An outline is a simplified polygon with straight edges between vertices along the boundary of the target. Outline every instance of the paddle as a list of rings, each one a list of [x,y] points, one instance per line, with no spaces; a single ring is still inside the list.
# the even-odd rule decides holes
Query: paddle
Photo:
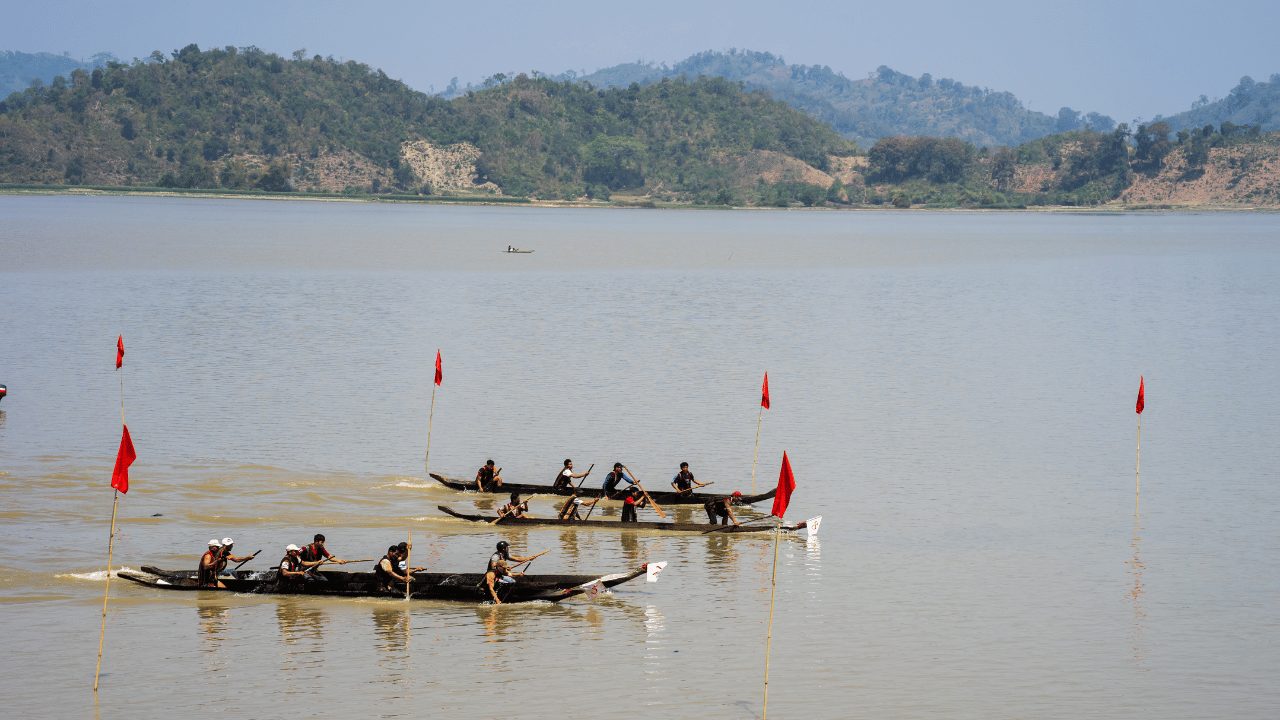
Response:
[[[508,512],[500,511],[498,517],[488,523],[491,525],[496,524],[508,516]],[[524,505],[527,511],[529,501],[538,496],[538,494],[531,495],[519,504]]]
[[[511,568],[511,572],[514,572],[522,565],[526,566],[526,571],[532,562],[543,555],[544,555],[551,551],[549,549],[541,552],[531,557],[527,560]]]
[[[581,488],[582,485],[585,481],[594,467],[594,462],[589,467],[588,471],[583,475],[578,484],[574,489],[574,495],[576,495],[577,490]]]
[[[714,481],[706,483],[703,483],[695,487],[691,486],[690,488],[686,489],[677,490],[677,493],[681,495],[692,495],[697,487],[706,487],[714,484]]]
[[[644,498],[664,520],[668,517],[662,509],[649,495],[642,486],[634,472],[624,465],[623,467],[632,477],[635,481],[635,485],[640,489]]]
[[[233,572],[239,569],[239,568],[253,559],[263,550],[259,549],[253,553],[250,557],[245,560],[240,562],[232,569],[232,573]]]
[[[730,529],[749,525],[770,519],[773,515],[769,515],[762,518],[758,518],[754,520],[750,520],[744,523],[739,523],[735,520],[734,524],[730,525],[720,525],[713,529],[705,531],[702,534],[726,531]]]
[[[406,565],[405,582],[406,586],[405,593],[405,600],[408,601],[411,595],[412,567],[410,562],[412,549],[412,530],[408,529],[408,538],[406,552]]]

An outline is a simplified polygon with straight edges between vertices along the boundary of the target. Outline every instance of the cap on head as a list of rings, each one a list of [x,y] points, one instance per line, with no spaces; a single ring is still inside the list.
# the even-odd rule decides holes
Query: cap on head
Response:
[[[506,541],[499,541],[495,547],[499,550],[505,550],[509,547],[509,543]]]
[[[582,500],[581,498],[574,498],[573,503],[575,505],[581,505],[583,501]]]
[[[300,551],[300,547],[295,544],[289,544],[286,548],[286,552],[293,552]]]
[[[233,539],[229,537],[224,537],[221,541],[222,546],[227,547],[232,546],[234,543]]]
[[[736,490],[732,493],[732,497],[737,498],[739,498],[743,496],[742,492],[738,490]]]
[[[208,545],[211,547],[221,547],[222,543],[218,539],[214,538],[209,541]]]

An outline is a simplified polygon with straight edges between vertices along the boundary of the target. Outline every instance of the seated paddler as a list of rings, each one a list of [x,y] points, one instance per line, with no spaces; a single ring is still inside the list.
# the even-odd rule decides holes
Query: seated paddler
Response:
[[[278,592],[295,592],[300,591],[306,580],[307,569],[303,565],[300,554],[302,549],[295,544],[289,544],[286,548],[286,554],[279,563],[276,586]]]
[[[475,481],[477,487],[477,491],[484,492],[489,491],[502,486],[501,469],[495,469],[495,461],[489,458],[486,463],[477,470]]]
[[[199,561],[197,572],[197,583],[200,588],[222,588],[226,587],[217,579],[219,568],[219,562],[221,558],[221,541],[215,538],[209,541],[208,548]]]

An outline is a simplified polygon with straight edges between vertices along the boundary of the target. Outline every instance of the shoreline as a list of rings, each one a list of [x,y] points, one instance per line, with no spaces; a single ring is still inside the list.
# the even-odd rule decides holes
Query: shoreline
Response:
[[[89,186],[27,185],[0,185],[0,196],[47,196],[124,197],[128,196],[283,201],[450,205],[517,206],[546,208],[704,210],[739,211],[807,211],[830,212],[853,211],[897,212],[910,211],[945,212],[1034,212],[1072,214],[1179,213],[1235,213],[1244,212],[1267,213],[1280,212],[1280,206],[1256,206],[1211,204],[1199,205],[1110,203],[1092,206],[1046,205],[1015,207],[965,207],[915,206],[908,208],[868,205],[793,207],[700,205],[655,201],[646,199],[598,201],[533,199],[503,196],[464,196],[346,195],[335,193],[272,192],[263,191],[241,192],[218,190]]]

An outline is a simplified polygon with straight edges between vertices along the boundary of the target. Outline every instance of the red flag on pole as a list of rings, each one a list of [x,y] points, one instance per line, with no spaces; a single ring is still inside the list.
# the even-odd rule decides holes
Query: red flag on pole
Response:
[[[784,451],[778,484],[771,514],[779,518],[783,518],[792,493],[796,486],[794,477],[787,453]]]
[[[1136,404],[1136,413],[1140,414],[1144,411],[1145,405],[1144,378],[1140,375],[1140,384]]]
[[[112,476],[111,486],[122,493],[127,493],[129,489],[129,468],[136,458],[136,453],[126,424],[123,428],[122,438]]]
[[[764,375],[762,390],[761,406],[765,409],[770,409],[770,398],[768,380],[767,371]]]
[[[435,364],[435,374],[434,381],[435,385],[440,386],[442,382],[442,357],[439,349],[438,348]]]
[[[122,335],[120,335],[117,342],[116,369],[120,369],[122,365],[124,353],[124,348]]]

